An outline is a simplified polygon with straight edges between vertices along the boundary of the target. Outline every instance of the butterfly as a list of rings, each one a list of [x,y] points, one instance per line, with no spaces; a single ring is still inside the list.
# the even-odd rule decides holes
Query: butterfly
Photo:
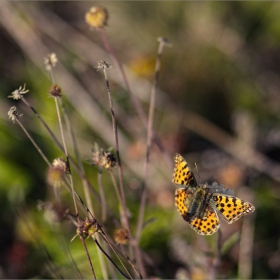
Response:
[[[252,204],[234,196],[231,190],[223,187],[223,185],[219,185],[215,182],[210,185],[206,183],[202,185],[198,185],[194,175],[185,160],[180,154],[176,153],[173,158],[175,166],[174,169],[172,183],[182,186],[175,190],[175,204],[179,213],[182,215],[183,219],[189,223],[190,227],[194,229],[198,234],[205,235],[211,235],[219,229],[220,225],[219,219],[217,214],[218,212],[226,222],[230,224],[236,221],[241,217],[254,212],[255,208]]]

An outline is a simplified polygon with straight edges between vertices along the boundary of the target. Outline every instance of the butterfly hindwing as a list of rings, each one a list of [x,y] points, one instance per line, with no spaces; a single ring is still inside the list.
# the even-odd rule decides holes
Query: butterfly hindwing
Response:
[[[198,215],[202,213],[192,213],[190,206],[195,198],[196,191],[195,193],[190,191],[186,188],[178,188],[175,192],[175,204],[179,213],[180,213],[184,220],[188,222],[191,228],[192,228],[198,233],[202,235],[210,235],[216,232],[220,226],[220,223],[217,215],[210,205],[207,206],[205,212],[201,218]]]
[[[184,217],[186,217],[188,210],[188,209],[185,202],[186,202],[188,195],[185,188],[177,188],[175,192],[175,205],[179,213]]]
[[[198,217],[192,219],[189,223],[190,225],[195,231],[201,235],[211,235],[213,234],[219,229],[220,225],[219,219],[215,211],[211,211],[209,206],[206,210],[205,214],[203,219],[202,219]]]

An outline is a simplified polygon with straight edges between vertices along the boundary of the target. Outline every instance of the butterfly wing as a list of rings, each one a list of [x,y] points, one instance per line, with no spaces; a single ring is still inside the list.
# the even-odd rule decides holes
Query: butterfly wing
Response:
[[[247,215],[254,212],[255,208],[252,204],[248,202],[234,196],[231,196],[223,194],[213,194],[212,198],[210,201],[211,206],[220,213],[225,220],[230,224],[236,221],[241,217],[245,215]]]
[[[183,185],[187,187],[196,188],[197,184],[196,180],[187,163],[183,157],[180,154],[176,153],[173,158],[175,166],[174,165],[173,176],[172,182],[177,185]]]
[[[201,235],[211,235],[213,234],[219,229],[220,225],[219,219],[215,211],[210,208],[212,206],[209,206],[206,210],[203,219],[197,217],[191,220],[189,223],[191,227],[192,228],[198,233]]]
[[[220,226],[220,223],[217,215],[210,205],[206,208],[203,218],[195,217],[190,216],[188,210],[189,212],[189,207],[191,202],[194,198],[194,194],[186,188],[180,188],[175,190],[175,204],[177,208],[178,211],[184,219],[184,220],[188,222],[191,228],[195,230],[198,234],[203,235],[211,235],[217,231]]]
[[[192,195],[191,193],[187,193],[187,192],[186,188],[177,188],[175,192],[175,205],[178,211],[183,217],[187,217],[188,207],[188,203],[185,202],[189,200]]]

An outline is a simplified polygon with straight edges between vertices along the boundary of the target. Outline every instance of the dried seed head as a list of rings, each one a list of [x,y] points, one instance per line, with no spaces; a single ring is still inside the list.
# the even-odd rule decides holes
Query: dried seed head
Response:
[[[93,67],[97,69],[97,71],[106,69],[112,68],[112,65],[107,63],[106,61],[101,60],[99,61],[98,62],[97,66]]]
[[[102,28],[107,25],[108,19],[108,14],[107,10],[103,7],[99,6],[94,6],[90,8],[90,9],[85,15],[85,22],[92,28]]]
[[[77,229],[77,234],[80,233],[84,234],[85,237],[89,237],[94,235],[98,230],[98,225],[96,221],[97,220],[94,220],[86,218],[84,222],[83,222],[81,227]]]
[[[20,85],[19,89],[17,89],[11,93],[12,94],[7,97],[9,98],[13,98],[14,100],[18,100],[22,98],[22,95],[30,91],[28,90],[26,90],[25,87],[26,86],[25,83],[23,87],[21,86]]]
[[[58,61],[57,57],[55,53],[50,53],[52,54],[48,54],[46,58],[44,58],[44,63],[47,71],[51,71],[53,67],[54,68],[55,67]]]
[[[50,202],[48,202],[38,201],[37,208],[40,211],[44,213],[44,217],[46,221],[50,224],[60,222],[64,219],[64,215],[66,210],[62,205],[54,205]]]
[[[129,239],[129,233],[127,229],[121,228],[120,229],[116,229],[114,233],[114,239],[117,244],[127,244],[127,243]]]
[[[12,106],[8,112],[8,116],[10,120],[11,119],[13,122],[14,124],[15,122],[18,118],[19,117],[23,116],[22,115],[22,114],[19,115],[18,111],[17,113],[17,108],[14,106]]]
[[[50,87],[49,94],[53,97],[59,97],[63,96],[61,94],[61,89],[58,85],[54,84]]]
[[[54,167],[58,167],[61,168],[66,174],[67,168],[67,162],[65,161],[61,158],[57,158],[55,159],[54,159],[52,164]]]
[[[105,151],[102,149],[98,150],[95,150],[97,151],[92,150],[93,158],[92,156],[92,161],[94,165],[97,165],[103,168],[108,169],[112,168],[117,165],[117,160],[115,156],[110,152],[109,151]]]
[[[67,163],[63,160],[60,158],[58,158],[54,160],[52,166],[50,167],[49,168],[47,172],[47,181],[51,186],[56,187],[60,187],[62,183],[67,170]]]
[[[158,42],[164,44],[165,46],[172,47],[172,44],[168,42],[167,38],[162,37],[158,37],[157,40]]]

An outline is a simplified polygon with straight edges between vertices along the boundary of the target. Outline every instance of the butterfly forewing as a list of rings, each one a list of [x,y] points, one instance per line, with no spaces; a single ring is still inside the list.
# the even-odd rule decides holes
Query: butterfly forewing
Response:
[[[217,210],[228,223],[230,224],[236,221],[241,217],[245,215],[247,215],[254,212],[255,208],[252,204],[248,202],[234,196],[230,196],[222,194],[213,194],[212,198],[210,202],[213,208]]]
[[[182,156],[176,153],[173,158],[175,166],[174,165],[173,177],[172,182],[178,185],[183,185],[187,187],[195,188],[197,185],[197,183],[193,173],[191,171],[187,163]]]

